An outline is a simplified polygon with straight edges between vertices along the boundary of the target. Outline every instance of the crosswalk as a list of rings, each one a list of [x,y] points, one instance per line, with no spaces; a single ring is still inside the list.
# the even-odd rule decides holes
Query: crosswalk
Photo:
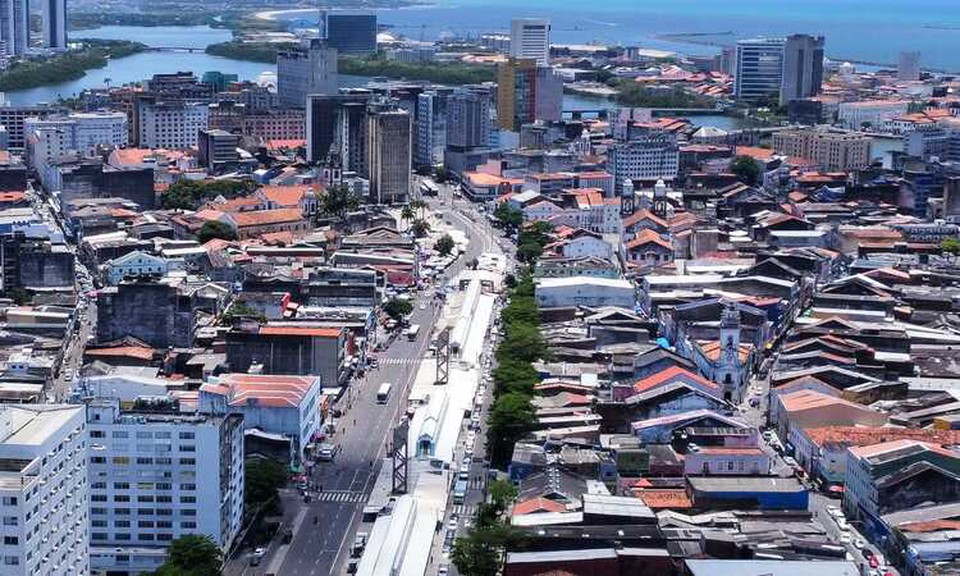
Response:
[[[349,491],[325,491],[316,495],[316,500],[324,502],[357,503],[364,501],[366,496],[363,492]]]
[[[422,361],[420,359],[402,358],[383,358],[378,360],[380,366],[399,365],[413,365],[418,364]]]
[[[473,515],[475,511],[475,505],[457,504],[452,507],[452,513],[462,518],[465,517],[469,517]]]

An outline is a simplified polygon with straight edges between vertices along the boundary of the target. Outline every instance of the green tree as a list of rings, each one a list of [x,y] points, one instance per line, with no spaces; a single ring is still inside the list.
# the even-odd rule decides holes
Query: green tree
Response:
[[[941,243],[941,249],[944,253],[949,254],[955,257],[960,255],[960,239],[954,238],[945,238]]]
[[[532,430],[536,420],[536,415],[532,405],[530,396],[518,393],[508,393],[501,396],[494,401],[488,417],[488,427],[487,438],[492,467],[501,467],[510,461],[515,443],[523,438]]]
[[[731,173],[737,176],[740,181],[752,187],[757,184],[761,175],[761,169],[758,163],[752,157],[742,155],[736,157],[730,164],[729,168]]]
[[[510,505],[515,501],[518,496],[519,492],[516,486],[510,481],[503,479],[494,479],[488,486],[488,493],[489,491],[492,506],[501,514],[505,512]]]
[[[548,356],[546,344],[537,326],[518,322],[510,327],[497,350],[496,355],[498,361],[514,360],[532,362],[540,358],[544,358]]]
[[[325,215],[335,217],[341,217],[348,212],[356,210],[359,206],[359,200],[346,185],[340,184],[335,184],[328,187],[323,198],[321,209]]]
[[[228,200],[249,194],[256,190],[258,186],[254,181],[247,180],[223,179],[219,180],[203,181],[180,180],[171,185],[161,196],[161,206],[166,209],[178,209],[195,210],[202,204],[221,196]]]
[[[527,241],[519,243],[516,253],[517,260],[526,264],[533,264],[542,256],[544,249],[543,245],[535,242]]]
[[[448,256],[452,252],[455,247],[455,243],[452,237],[448,234],[445,234],[437,240],[435,247],[438,252],[441,256]]]
[[[210,220],[205,222],[198,232],[197,239],[201,244],[205,243],[215,238],[232,241],[237,240],[237,234],[234,228],[223,222],[216,220]]]
[[[501,312],[501,320],[505,326],[509,328],[512,324],[521,323],[535,325],[540,322],[539,310],[533,295],[524,295],[516,294],[511,297],[510,303]]]
[[[511,359],[507,359],[497,364],[492,373],[496,395],[511,393],[519,393],[530,395],[534,393],[535,387],[540,381],[539,375],[530,363]]]
[[[422,218],[418,218],[413,221],[411,226],[411,230],[415,238],[422,238],[426,236],[429,232],[431,228],[428,222]]]
[[[154,574],[158,576],[220,576],[223,554],[219,547],[209,535],[186,535],[172,541],[168,549],[166,560]]]
[[[408,222],[412,221],[415,217],[415,213],[413,209],[409,205],[404,205],[401,211],[400,217],[403,222]]]
[[[506,202],[499,203],[494,211],[494,216],[500,223],[502,227],[510,233],[519,229],[523,222],[523,215],[522,211]]]
[[[383,305],[383,311],[392,319],[399,322],[413,311],[413,304],[408,300],[397,298],[392,298]]]
[[[425,211],[428,206],[427,202],[421,199],[415,199],[408,202],[408,206],[417,211],[418,213],[418,218],[422,220],[425,218]]]
[[[287,480],[287,471],[283,465],[273,460],[259,458],[257,459],[249,459],[245,464],[245,503],[248,510],[254,510],[261,506],[263,515],[275,515],[280,513],[280,506],[279,489],[283,487]]]
[[[467,537],[456,539],[451,554],[451,559],[458,572],[464,576],[498,576],[501,562],[501,552],[491,539],[487,537],[485,529],[475,528]]]

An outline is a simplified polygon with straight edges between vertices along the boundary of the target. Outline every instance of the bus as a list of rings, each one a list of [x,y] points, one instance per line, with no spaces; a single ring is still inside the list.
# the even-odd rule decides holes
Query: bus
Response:
[[[382,383],[377,392],[376,400],[378,404],[387,404],[392,386],[390,383]]]
[[[420,331],[420,325],[416,324],[411,324],[406,331],[406,335],[409,341],[413,341],[417,338]]]
[[[422,180],[420,184],[420,191],[422,195],[427,196],[439,196],[439,189],[437,185],[433,182],[428,180]]]
[[[457,480],[454,487],[453,496],[453,504],[464,504],[468,487],[467,481],[463,480]]]

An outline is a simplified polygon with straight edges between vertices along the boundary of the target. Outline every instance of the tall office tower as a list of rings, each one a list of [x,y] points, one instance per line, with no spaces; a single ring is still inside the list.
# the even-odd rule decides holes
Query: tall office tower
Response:
[[[416,109],[414,159],[414,167],[431,167],[442,163],[444,150],[447,144],[447,137],[449,106],[452,90],[448,88],[439,88],[418,94]]]
[[[489,90],[481,85],[458,88],[452,95],[448,104],[447,146],[460,149],[484,147],[488,146],[490,141],[491,125],[491,96]]]
[[[538,65],[544,66],[549,63],[550,37],[551,25],[548,19],[513,19],[511,23],[510,57],[520,59],[535,59]]]
[[[186,535],[207,535],[223,550],[227,550],[240,530],[244,508],[243,418],[237,415],[223,416],[179,412],[175,404],[158,400],[145,412],[121,409],[119,398],[92,398],[87,405],[87,424],[89,439],[90,562],[92,570],[99,573],[146,573],[154,571],[166,558],[167,548],[173,540]]]
[[[395,204],[409,201],[411,182],[412,146],[411,140],[412,126],[411,114],[388,105],[372,104],[368,108],[367,149],[367,167],[370,186],[370,201],[380,204]]]
[[[325,165],[331,165],[344,170],[353,171],[362,174],[366,172],[366,133],[367,127],[366,106],[371,97],[371,93],[363,91],[333,95],[310,95],[306,115],[307,157],[309,162]]]
[[[378,26],[376,14],[357,13],[346,11],[323,11],[321,17],[323,32],[327,45],[337,50],[339,54],[359,55],[376,53]]]
[[[43,4],[42,9],[42,20],[43,42],[44,47],[55,49],[65,49],[67,45],[66,20],[66,0],[42,0]]]
[[[737,56],[734,92],[736,99],[746,101],[754,101],[773,98],[778,100],[783,80],[784,39],[759,38],[737,42]]]
[[[534,59],[511,59],[500,66],[498,72],[498,124],[501,129],[518,132],[523,124],[531,123],[537,121],[560,121],[562,112],[563,86],[562,80],[549,66],[539,66]]]
[[[5,54],[9,56],[17,56],[25,54],[29,47],[29,0],[0,0],[0,40],[5,44]]]
[[[87,457],[84,407],[78,406],[47,405],[5,405],[0,410],[0,495],[3,519],[0,531],[4,547],[0,553],[0,572],[6,576],[42,576],[85,575],[90,573],[89,563]]]
[[[821,89],[823,77],[824,45],[825,41],[823,36],[812,36],[800,34],[788,36],[784,44],[783,55],[783,76],[780,94],[780,105],[786,105],[792,100],[808,98],[817,95]]]
[[[898,80],[903,81],[918,81],[920,78],[920,72],[921,52],[900,52],[897,73]]]
[[[313,94],[327,94],[334,95],[338,93],[337,50],[325,45],[322,40],[311,38],[303,41],[302,45],[289,49],[278,51],[277,58],[278,93],[280,105],[289,107],[302,108],[306,106],[307,96]]]

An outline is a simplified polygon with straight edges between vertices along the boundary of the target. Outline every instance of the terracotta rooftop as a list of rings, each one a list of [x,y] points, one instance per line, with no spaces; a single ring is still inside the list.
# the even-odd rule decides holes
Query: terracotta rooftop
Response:
[[[232,373],[219,376],[217,382],[208,382],[201,386],[200,391],[226,396],[228,404],[232,406],[247,406],[252,401],[259,406],[279,408],[297,408],[317,381],[318,377],[300,376],[257,375]]]
[[[695,383],[714,391],[719,391],[719,386],[715,383],[687,370],[676,366],[672,366],[635,383],[634,388],[636,392],[643,392],[678,379]]]
[[[656,231],[649,229],[643,229],[636,233],[636,237],[625,244],[625,248],[629,250],[651,243],[653,243],[672,251],[673,247],[671,242],[662,238]]]
[[[121,347],[97,348],[88,349],[83,353],[88,356],[99,357],[121,357],[134,358],[144,360],[150,360],[154,357],[155,349],[136,346],[119,346]]]
[[[293,185],[291,186],[266,186],[260,189],[261,194],[277,206],[283,208],[299,207],[299,203],[306,193],[312,187],[305,185]]]
[[[259,329],[258,334],[268,336],[308,336],[330,338],[339,338],[342,332],[340,328],[294,327],[296,326],[264,326]]]
[[[635,492],[635,496],[644,502],[650,509],[688,509],[693,507],[692,501],[683,489],[646,489]]]
[[[303,219],[300,209],[278,209],[274,210],[268,210],[245,212],[230,215],[238,227],[261,226],[289,222],[295,222]]]
[[[949,445],[960,444],[960,430],[918,429],[883,427],[865,427],[829,426],[818,428],[812,428],[804,430],[804,434],[816,445],[822,447],[827,444],[838,444],[848,446],[867,446],[881,444],[897,440],[912,440]]]
[[[512,512],[514,516],[534,513],[547,512],[562,512],[566,511],[566,507],[561,503],[542,497],[537,497],[518,502],[514,504]]]

